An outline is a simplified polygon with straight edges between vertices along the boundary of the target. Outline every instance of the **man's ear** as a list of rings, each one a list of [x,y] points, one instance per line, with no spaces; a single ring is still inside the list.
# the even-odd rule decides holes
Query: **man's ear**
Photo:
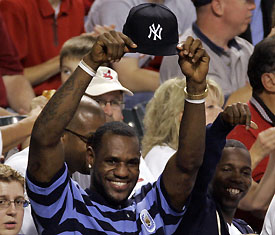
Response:
[[[95,160],[95,153],[92,147],[91,146],[87,146],[86,156],[86,160],[89,166],[89,168],[93,168],[93,167]]]
[[[224,4],[223,0],[211,0],[213,1],[209,4],[211,4],[211,8],[213,12],[214,15],[219,16],[219,17],[223,15],[224,11]]]
[[[273,92],[275,92],[275,74],[273,73],[264,73],[263,75],[262,73],[261,80],[263,85],[266,91]]]

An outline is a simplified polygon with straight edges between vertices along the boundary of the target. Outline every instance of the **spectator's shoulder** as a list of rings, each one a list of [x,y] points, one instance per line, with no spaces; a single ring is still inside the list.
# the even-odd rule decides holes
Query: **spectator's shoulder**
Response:
[[[248,51],[251,55],[254,49],[254,46],[248,41],[247,40],[237,36],[236,35],[235,39],[238,44],[241,48],[243,50],[245,50]]]
[[[193,38],[197,38],[197,37],[192,28],[193,27],[190,27],[187,29],[186,30],[182,35],[180,35],[179,41],[182,42],[180,41],[185,41],[186,40],[188,36],[192,36]]]
[[[1,0],[0,3],[1,9],[5,10],[3,11],[14,10],[21,10],[19,9],[23,10],[25,9],[25,5],[22,0]]]

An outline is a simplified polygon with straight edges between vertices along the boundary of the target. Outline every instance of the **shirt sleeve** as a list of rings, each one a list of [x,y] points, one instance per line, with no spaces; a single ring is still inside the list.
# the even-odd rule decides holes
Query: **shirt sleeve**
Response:
[[[31,203],[32,209],[32,213],[33,217],[36,222],[39,234],[42,234],[43,230],[54,231],[57,226],[60,222],[63,214],[66,216],[72,216],[75,211],[73,208],[73,196],[76,197],[73,193],[74,189],[69,176],[68,169],[66,164],[64,164],[63,168],[57,173],[49,183],[40,183],[33,180],[27,170],[26,177],[26,190]],[[77,192],[74,194],[79,195]]]
[[[26,57],[27,55],[28,50],[27,25],[25,14],[24,6],[21,6],[19,2],[10,0],[6,0],[4,1],[0,1],[0,10],[4,20],[10,37],[16,49],[19,56],[20,61]]]
[[[9,34],[8,33],[7,27],[2,17],[1,12],[0,13],[0,36],[1,34],[0,41],[1,48],[0,53],[0,75],[4,76],[5,75],[13,75],[22,74],[23,72],[23,68],[19,60],[18,54],[16,49],[13,44]],[[1,7],[1,2],[5,2],[4,1],[0,1],[0,9]]]

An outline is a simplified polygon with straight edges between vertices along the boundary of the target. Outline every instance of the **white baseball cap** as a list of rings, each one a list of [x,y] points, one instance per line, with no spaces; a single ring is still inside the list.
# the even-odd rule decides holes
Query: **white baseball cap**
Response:
[[[102,66],[100,66],[97,71],[96,74],[88,86],[85,92],[89,95],[94,96],[98,96],[109,92],[116,91],[121,91],[133,97],[133,93],[129,90],[121,85],[121,84],[118,80],[118,76],[117,72],[112,69],[108,67]]]

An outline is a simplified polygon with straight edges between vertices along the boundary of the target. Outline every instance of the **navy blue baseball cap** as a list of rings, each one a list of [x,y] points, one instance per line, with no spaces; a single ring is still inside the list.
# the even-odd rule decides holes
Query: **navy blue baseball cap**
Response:
[[[176,48],[179,40],[177,19],[173,12],[167,7],[165,5],[153,3],[146,3],[135,6],[131,9],[128,16],[123,28],[123,33],[132,39],[138,46],[134,51],[141,53],[150,55],[163,56],[175,55],[178,53]]]

